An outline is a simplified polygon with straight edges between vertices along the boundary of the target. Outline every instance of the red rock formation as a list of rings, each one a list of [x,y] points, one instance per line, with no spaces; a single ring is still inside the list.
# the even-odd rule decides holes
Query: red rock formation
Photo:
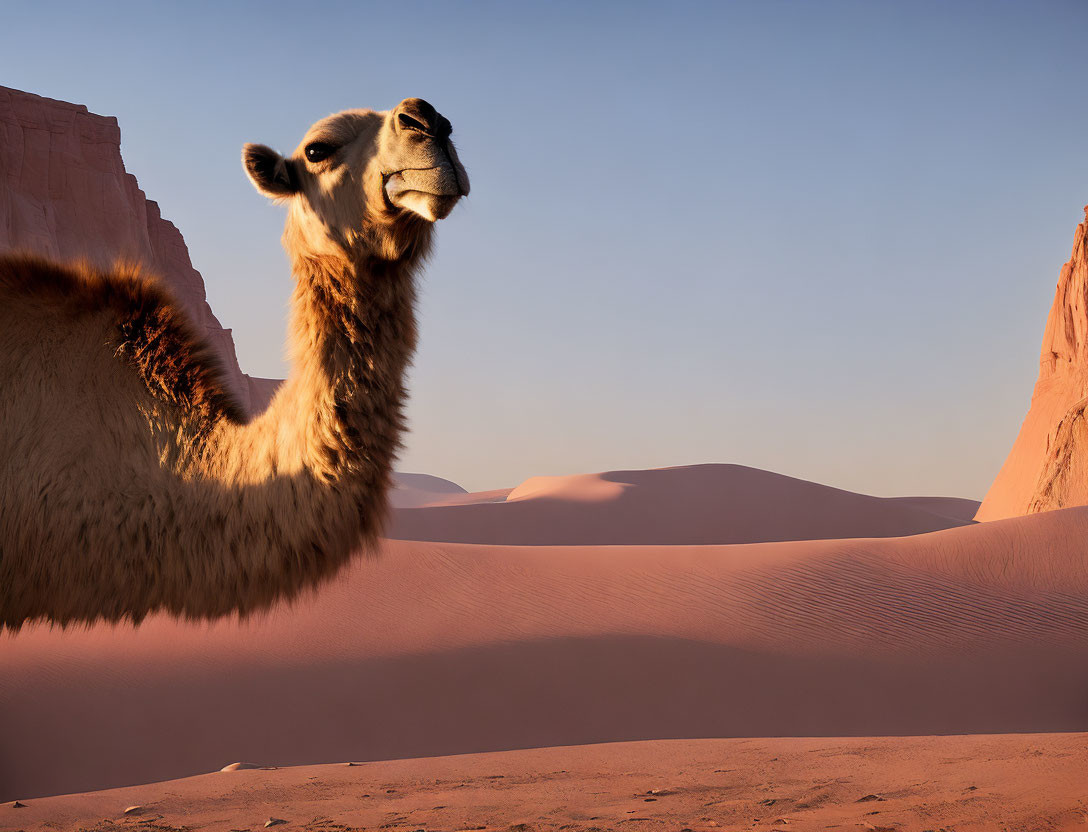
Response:
[[[990,520],[1088,503],[1088,426],[1084,418],[1088,388],[1088,209],[1086,205],[1086,220],[1076,228],[1071,259],[1062,267],[1043,339],[1039,374],[1029,411],[1011,451],[976,515],[977,520]]]
[[[104,265],[121,258],[139,261],[164,278],[199,327],[222,356],[230,380],[242,402],[253,411],[265,407],[278,381],[250,377],[240,371],[230,330],[223,328],[208,306],[202,277],[193,267],[182,235],[172,223],[162,218],[157,203],[146,199],[134,176],[126,172],[120,152],[120,132],[116,119],[92,114],[84,107],[0,86],[0,250],[23,249],[62,259],[85,258]]]

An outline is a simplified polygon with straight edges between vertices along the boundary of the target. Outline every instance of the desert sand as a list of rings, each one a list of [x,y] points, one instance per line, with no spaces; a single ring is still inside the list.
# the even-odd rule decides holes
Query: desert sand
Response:
[[[517,830],[731,830],[884,830],[888,832],[1083,829],[1088,817],[1083,775],[1088,768],[1088,737],[1081,734],[852,739],[688,740],[599,745],[407,760],[349,766],[345,763],[270,770],[253,769],[214,773],[146,786],[30,801],[22,808],[0,807],[0,827],[15,822],[22,829],[187,829],[214,832],[262,828],[271,821],[285,829]]]
[[[397,472],[393,476],[393,489],[390,493],[390,503],[395,508],[412,508],[441,502],[447,499],[467,498],[467,492],[460,486],[448,480],[426,474]]]
[[[970,523],[977,502],[944,498],[876,498],[745,466],[708,464],[646,470],[531,478],[510,491],[504,499],[468,499],[422,504],[396,514],[388,535],[397,539],[506,545],[611,545],[679,544],[692,545],[863,537],[895,537],[939,530]]]
[[[717,546],[524,547],[388,542],[380,558],[361,561],[309,598],[250,621],[189,624],[158,616],[141,625],[60,631],[34,626],[0,640],[1,799],[19,799],[167,779],[213,770],[240,759],[279,765],[420,756],[639,739],[1087,731],[1088,507],[910,537]]]

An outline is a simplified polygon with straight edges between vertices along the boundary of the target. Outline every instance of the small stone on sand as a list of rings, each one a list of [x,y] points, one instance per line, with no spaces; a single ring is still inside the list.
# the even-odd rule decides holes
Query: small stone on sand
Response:
[[[236,762],[231,764],[227,765],[220,769],[221,772],[225,772],[241,770],[247,770],[258,769],[263,768],[256,764],[244,762]]]
[[[287,820],[271,817],[264,823],[264,827],[269,827],[282,824],[286,824]]]
[[[126,815],[136,814],[142,811],[143,808],[142,805],[131,805],[123,810],[123,814]]]
[[[28,804],[25,804],[17,800],[11,804],[11,808],[26,808]]]

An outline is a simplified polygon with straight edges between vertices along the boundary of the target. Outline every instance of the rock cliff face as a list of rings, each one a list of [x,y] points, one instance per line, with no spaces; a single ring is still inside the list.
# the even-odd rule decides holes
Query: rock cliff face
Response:
[[[1029,411],[1011,451],[980,508],[976,520],[990,520],[1088,503],[1088,423],[1084,414],[1088,405],[1088,209],[1086,205],[1086,220],[1076,228],[1071,259],[1062,267],[1043,339],[1039,374]]]
[[[60,259],[84,258],[105,266],[120,258],[136,260],[164,278],[199,327],[221,355],[231,383],[243,404],[252,411],[264,409],[278,381],[249,377],[240,370],[230,329],[223,328],[206,301],[204,282],[191,263],[182,235],[172,223],[162,218],[157,203],[146,199],[134,176],[126,172],[120,152],[120,132],[116,119],[88,113],[87,108],[0,86],[0,250],[29,250]]]

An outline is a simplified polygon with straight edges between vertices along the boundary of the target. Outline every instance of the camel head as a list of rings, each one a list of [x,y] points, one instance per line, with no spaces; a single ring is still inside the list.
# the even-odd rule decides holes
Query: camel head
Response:
[[[448,216],[459,199],[469,193],[469,179],[450,138],[451,123],[424,100],[410,97],[390,111],[347,110],[314,123],[292,155],[285,157],[265,145],[246,144],[242,159],[248,176],[260,193],[289,205],[285,245],[299,254],[319,256],[344,251],[363,243],[374,253],[391,259],[399,256],[417,236],[427,236],[431,224]]]

